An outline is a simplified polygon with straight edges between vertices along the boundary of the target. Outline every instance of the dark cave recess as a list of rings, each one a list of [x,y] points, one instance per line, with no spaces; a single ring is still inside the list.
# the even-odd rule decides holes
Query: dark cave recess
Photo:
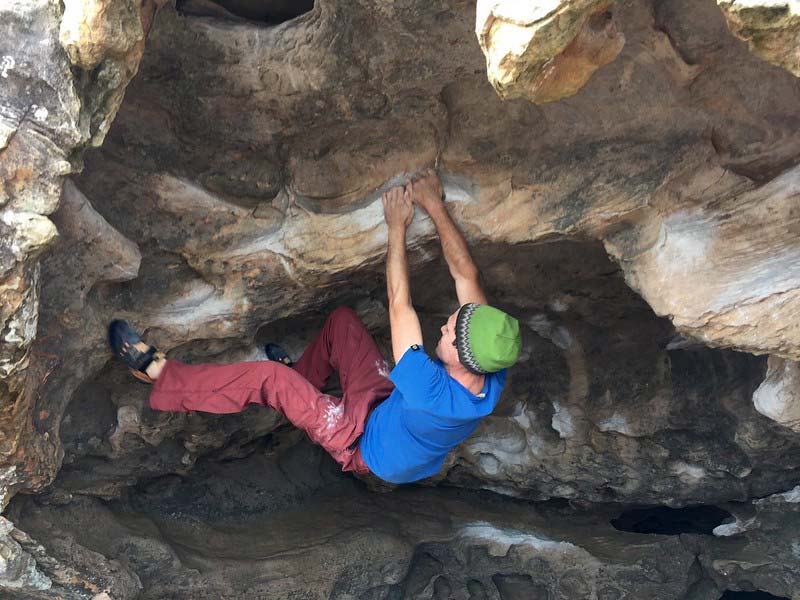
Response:
[[[644,534],[676,535],[685,533],[694,534],[711,535],[714,528],[728,521],[733,520],[733,516],[725,510],[712,505],[700,505],[681,508],[673,508],[662,506],[627,510],[611,521],[612,526],[618,530]]]
[[[175,7],[183,15],[195,17],[207,17],[238,21],[244,21],[262,24],[275,25],[291,20],[308,12],[314,8],[314,0],[176,0]]]
[[[720,600],[791,600],[786,597],[773,595],[767,592],[759,591],[746,591],[748,592],[726,590],[720,598]]]

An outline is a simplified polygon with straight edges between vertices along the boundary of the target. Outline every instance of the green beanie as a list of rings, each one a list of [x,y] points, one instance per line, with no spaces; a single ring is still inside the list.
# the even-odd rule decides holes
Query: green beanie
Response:
[[[456,344],[460,362],[472,372],[478,374],[495,372],[513,365],[519,356],[521,341],[518,321],[500,310],[490,306],[476,303],[467,303],[462,306],[457,316],[456,325]]]

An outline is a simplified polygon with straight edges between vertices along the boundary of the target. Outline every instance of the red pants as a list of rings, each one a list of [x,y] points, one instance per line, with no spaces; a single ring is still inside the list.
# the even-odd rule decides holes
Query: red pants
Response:
[[[268,406],[282,413],[295,426],[304,430],[314,442],[320,445],[343,466],[343,471],[369,472],[356,442],[364,430],[368,416],[372,409],[391,394],[394,386],[388,378],[388,367],[370,334],[353,310],[341,306],[331,313],[322,329],[293,368],[272,361],[244,362],[227,365],[208,364],[188,365],[172,360],[167,361],[151,392],[150,405],[155,410],[184,412],[194,410],[220,414],[240,412],[252,403]],[[334,369],[339,372],[343,395],[342,399],[319,392]]]

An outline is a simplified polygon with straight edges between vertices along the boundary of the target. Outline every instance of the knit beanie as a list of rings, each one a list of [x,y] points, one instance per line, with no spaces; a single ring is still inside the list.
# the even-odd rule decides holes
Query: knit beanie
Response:
[[[470,371],[477,374],[492,373],[511,366],[516,362],[520,352],[521,340],[518,321],[504,312],[491,306],[474,303],[467,303],[460,308],[456,322],[456,345],[460,362]]]

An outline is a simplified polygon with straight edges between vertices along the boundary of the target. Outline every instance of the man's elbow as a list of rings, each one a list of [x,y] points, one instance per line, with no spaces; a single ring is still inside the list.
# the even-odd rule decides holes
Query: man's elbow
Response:
[[[388,306],[390,315],[395,314],[399,314],[411,309],[413,311],[413,306],[410,297],[407,295],[398,295],[400,296],[389,297]]]
[[[458,273],[453,273],[453,278],[457,283],[461,282],[468,284],[480,285],[480,274],[476,267],[473,265],[471,266],[460,269]]]

